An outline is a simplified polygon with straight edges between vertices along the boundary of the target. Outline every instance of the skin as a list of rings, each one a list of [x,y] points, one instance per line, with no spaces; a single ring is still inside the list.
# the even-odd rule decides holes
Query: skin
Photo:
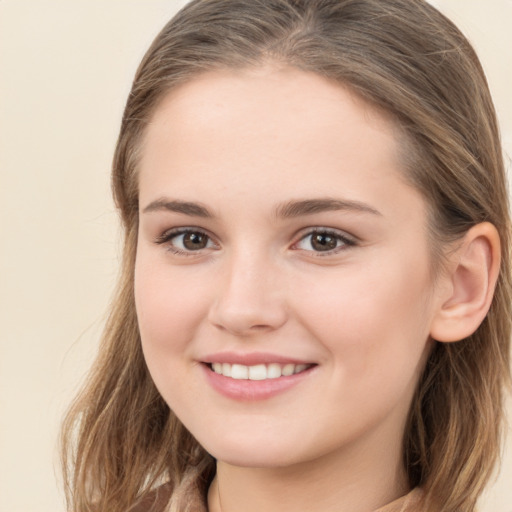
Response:
[[[218,460],[217,476],[209,491],[210,511],[234,512],[307,510],[367,512],[387,504],[408,491],[401,459],[401,440],[414,389],[431,347],[430,332],[447,288],[442,279],[433,279],[427,232],[426,205],[420,194],[405,182],[399,155],[400,149],[392,123],[346,89],[319,76],[290,68],[266,66],[252,70],[210,72],[170,92],[159,106],[147,130],[140,165],[140,223],[135,275],[135,297],[143,348],[149,370],[164,399],[201,444]],[[203,363],[210,354],[226,352],[241,354],[267,353],[296,358],[316,365],[297,385],[265,400],[235,400],[222,395],[209,384]],[[345,208],[281,217],[283,206],[291,202],[327,198],[345,201]],[[182,237],[168,235],[173,228],[189,228],[208,236],[205,248],[187,250]],[[310,237],[312,229],[334,232],[335,250],[319,251]],[[199,208],[174,211],[161,205],[170,201],[194,202],[210,212],[209,218]]]

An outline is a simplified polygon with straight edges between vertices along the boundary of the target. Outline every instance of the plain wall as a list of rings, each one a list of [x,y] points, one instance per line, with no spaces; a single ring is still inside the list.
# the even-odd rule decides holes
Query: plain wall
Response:
[[[58,488],[56,442],[60,419],[93,359],[113,286],[117,275],[119,231],[109,189],[109,169],[122,110],[136,66],[153,37],[184,1],[160,0],[0,0],[0,323],[2,330],[0,345],[0,512],[63,512],[62,491]],[[500,117],[507,151],[512,155],[512,0],[439,0],[434,3],[456,21],[474,43],[486,68]],[[508,444],[501,475],[482,501],[481,512],[512,512],[512,447]]]

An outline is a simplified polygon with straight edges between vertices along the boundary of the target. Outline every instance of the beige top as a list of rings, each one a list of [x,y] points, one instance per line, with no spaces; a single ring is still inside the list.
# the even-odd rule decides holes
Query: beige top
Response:
[[[417,512],[417,507],[421,493],[420,489],[416,488],[406,495],[383,507],[379,508],[376,512]]]
[[[421,490],[416,488],[406,495],[378,509],[374,512],[418,512],[417,506],[421,495]],[[163,486],[156,493],[149,502],[145,501],[134,508],[130,509],[130,512],[145,512],[151,508],[151,505],[156,505],[156,510],[165,510],[165,504],[169,498],[169,493],[170,489]],[[189,500],[189,505],[194,512],[208,512],[206,504],[199,493],[192,498],[192,504]],[[161,506],[158,506],[159,501]]]

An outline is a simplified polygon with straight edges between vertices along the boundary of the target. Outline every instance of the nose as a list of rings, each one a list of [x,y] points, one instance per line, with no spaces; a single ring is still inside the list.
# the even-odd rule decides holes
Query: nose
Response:
[[[245,253],[232,258],[225,266],[220,273],[217,280],[218,286],[209,313],[209,321],[216,327],[237,336],[246,337],[257,333],[274,331],[284,325],[287,320],[287,310],[285,300],[285,290],[282,275],[277,267],[268,261],[250,254]]]

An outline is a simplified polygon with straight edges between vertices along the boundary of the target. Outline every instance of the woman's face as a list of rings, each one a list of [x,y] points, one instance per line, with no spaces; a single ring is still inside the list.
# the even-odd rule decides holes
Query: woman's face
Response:
[[[389,121],[345,89],[318,76],[290,68],[263,67],[246,71],[208,73],[170,92],[158,108],[147,130],[140,166],[140,222],[135,278],[136,305],[144,353],[151,374],[162,396],[191,433],[216,459],[237,465],[263,467],[282,466],[379,447],[398,451],[412,395],[430,346],[429,330],[438,302],[432,282],[425,202],[402,178],[397,132]]]

